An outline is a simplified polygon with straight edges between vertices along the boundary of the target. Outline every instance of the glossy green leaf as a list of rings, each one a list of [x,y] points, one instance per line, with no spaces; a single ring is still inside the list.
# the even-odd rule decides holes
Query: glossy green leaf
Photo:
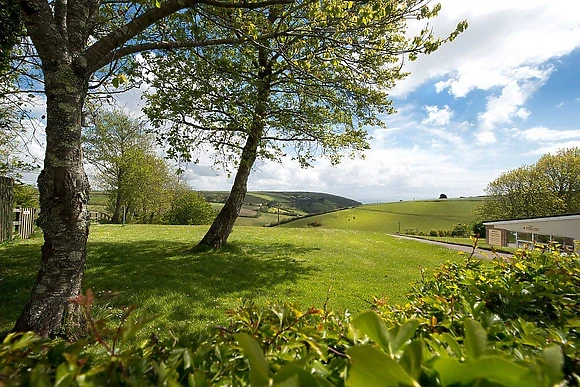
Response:
[[[250,367],[250,382],[252,386],[261,386],[269,384],[269,366],[260,346],[258,344],[252,337],[244,333],[239,333],[233,335],[240,345],[249,361]]]
[[[418,340],[413,340],[410,344],[406,346],[400,360],[401,364],[409,375],[416,380],[418,380],[422,372],[423,348],[423,343],[421,339],[416,339]]]
[[[416,331],[420,325],[419,321],[412,319],[414,320],[409,320],[399,327],[395,335],[391,333],[391,348],[393,354],[400,350],[403,345],[413,337]]]
[[[508,360],[503,359],[495,356],[483,356],[477,359],[473,359],[464,363],[460,363],[458,359],[441,356],[437,358],[433,361],[433,369],[438,372],[440,381],[442,386],[463,385],[475,385],[484,380],[489,382],[498,383],[505,386],[516,387],[528,387],[537,386],[539,382],[532,370]]]
[[[392,353],[390,349],[390,343],[391,339],[390,334],[383,320],[374,312],[370,311],[363,313],[353,319],[351,324],[354,328],[367,336],[387,352]]]
[[[420,386],[403,368],[398,362],[374,347],[367,345],[348,348],[347,353],[351,359],[352,365],[350,369],[346,385],[354,387],[383,386],[394,386],[403,385]]]
[[[476,358],[481,356],[484,354],[487,347],[487,334],[486,332],[479,322],[470,319],[465,321],[465,339],[464,344],[466,352],[468,356]]]
[[[556,384],[560,382],[563,377],[564,357],[561,348],[557,345],[549,345],[543,349],[541,355],[544,362],[544,372],[549,378],[551,385]]]

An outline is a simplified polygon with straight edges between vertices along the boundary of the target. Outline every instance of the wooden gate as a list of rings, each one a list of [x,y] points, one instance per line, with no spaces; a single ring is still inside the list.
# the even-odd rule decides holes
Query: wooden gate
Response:
[[[12,222],[13,216],[13,201],[14,195],[13,191],[14,183],[13,179],[6,177],[0,176],[0,242],[12,239],[13,224]]]
[[[35,221],[37,209],[33,208],[20,208],[18,209],[14,209],[14,219],[15,219],[13,223],[15,228],[15,232],[19,234],[22,239],[28,239],[33,232],[34,234]]]

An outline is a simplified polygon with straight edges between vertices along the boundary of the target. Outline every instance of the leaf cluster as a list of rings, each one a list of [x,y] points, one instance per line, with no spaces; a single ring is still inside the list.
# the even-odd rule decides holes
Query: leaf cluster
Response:
[[[405,37],[407,19],[435,17],[439,7],[429,8],[425,1],[407,1],[375,0],[366,2],[325,0],[321,1],[297,1],[256,10],[222,10],[199,8],[196,14],[185,13],[170,21],[173,31],[186,39],[210,40],[219,37],[251,40],[240,44],[199,47],[188,51],[179,50],[147,56],[147,75],[155,91],[147,96],[148,102],[145,112],[159,131],[158,137],[167,142],[174,157],[192,158],[191,153],[210,146],[219,154],[216,160],[235,164],[259,114],[264,129],[260,136],[259,158],[277,160],[289,153],[303,166],[308,166],[317,156],[324,155],[337,164],[344,153],[353,157],[368,149],[368,135],[364,129],[368,125],[384,125],[379,116],[395,112],[387,92],[406,75],[401,69],[402,55],[433,52],[444,40],[435,38],[432,31],[426,30],[414,39]]]
[[[508,219],[547,216],[580,212],[580,183],[578,179],[580,175],[580,148],[575,147],[567,149],[563,149],[554,154],[547,154],[541,157],[535,164],[522,166],[504,173],[486,187],[487,199],[474,210],[480,219],[489,220]]]

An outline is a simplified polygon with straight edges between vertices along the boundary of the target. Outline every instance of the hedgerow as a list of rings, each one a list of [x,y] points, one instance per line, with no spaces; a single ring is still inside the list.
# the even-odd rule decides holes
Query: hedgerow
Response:
[[[247,301],[229,313],[228,323],[209,332],[190,334],[170,332],[163,339],[153,336],[139,344],[129,344],[136,333],[152,319],[133,318],[129,308],[116,328],[91,317],[92,294],[73,300],[82,305],[92,326],[93,335],[88,339],[70,343],[60,340],[42,339],[31,333],[9,334],[0,347],[0,385],[74,385],[85,386],[118,385],[140,386],[157,385],[176,386],[243,385],[316,386],[337,385],[360,386],[465,386],[469,385],[544,386],[579,384],[580,266],[577,254],[567,256],[546,252],[529,253],[520,251],[511,259],[485,262],[469,258],[460,263],[445,263],[431,274],[423,273],[421,280],[415,284],[405,305],[392,306],[380,299],[374,299],[373,309],[352,318],[347,314],[337,314],[324,308],[303,310],[292,304],[259,306]]]

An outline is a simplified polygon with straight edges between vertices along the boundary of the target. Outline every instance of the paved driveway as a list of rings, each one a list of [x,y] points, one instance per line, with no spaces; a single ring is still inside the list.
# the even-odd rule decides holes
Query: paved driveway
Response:
[[[389,234],[396,238],[411,240],[424,243],[436,245],[450,249],[465,252],[468,256],[473,251],[472,247],[443,242],[435,241],[419,238],[394,234]],[[493,259],[496,255],[503,258],[509,258],[513,256],[511,254],[501,253],[496,252],[494,253],[488,250],[478,249],[475,250],[474,256],[481,259]]]

